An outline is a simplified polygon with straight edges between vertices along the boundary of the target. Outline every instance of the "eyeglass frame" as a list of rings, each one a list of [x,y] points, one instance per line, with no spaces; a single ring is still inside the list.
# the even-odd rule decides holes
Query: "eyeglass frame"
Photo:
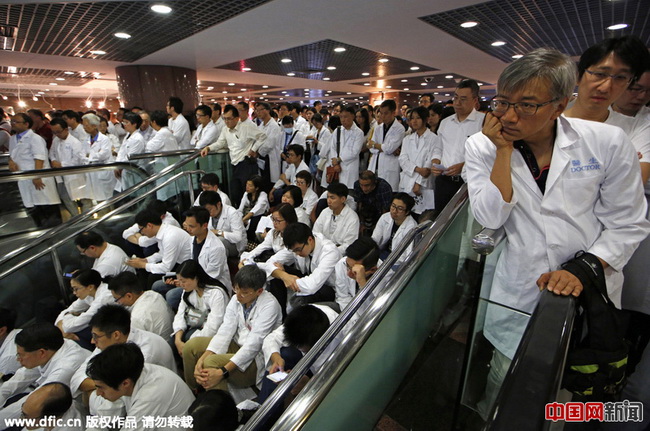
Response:
[[[630,84],[634,78],[634,76],[626,77],[626,75],[618,74],[609,74],[604,72],[598,71],[592,71],[586,68],[585,71],[591,78],[595,82],[602,82],[609,78],[610,78],[613,84],[618,85],[623,85]],[[625,78],[625,81],[617,80],[617,78]]]
[[[511,105],[518,115],[529,116],[533,116],[537,113],[539,108],[550,104],[558,101],[560,98],[555,98],[549,101],[540,104],[527,102],[509,102],[505,100],[497,99],[493,98],[490,102],[490,106],[493,113],[501,114],[505,114],[510,109]],[[524,104],[527,105],[535,106],[535,111],[531,113],[527,113],[517,108]],[[497,110],[493,103],[503,103],[507,104],[506,110]]]

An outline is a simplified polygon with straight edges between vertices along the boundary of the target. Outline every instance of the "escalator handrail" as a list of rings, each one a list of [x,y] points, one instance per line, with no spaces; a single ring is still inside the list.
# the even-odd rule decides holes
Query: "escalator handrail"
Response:
[[[545,421],[545,405],[555,401],[562,382],[564,367],[576,313],[576,299],[572,296],[561,296],[544,289],[528,324],[488,419],[486,430],[496,431],[516,429],[524,429],[533,431],[548,429],[552,421]]]
[[[502,227],[497,229],[484,228],[475,235],[472,240],[472,247],[474,251],[481,255],[490,255],[498,245],[504,240],[506,236],[504,228]]]
[[[164,168],[156,174],[147,178],[143,181],[100,203],[86,213],[76,216],[67,222],[49,230],[42,235],[38,237],[39,242],[45,241],[57,235],[61,230],[69,228],[69,226],[82,222],[92,217],[94,213],[100,213],[103,209],[108,208],[126,196],[146,187],[162,178],[169,173],[191,162],[200,157],[200,152],[196,151],[192,155]],[[27,244],[12,251],[0,259],[0,265],[18,255],[33,246],[32,244]]]
[[[311,368],[322,353],[335,341],[352,318],[356,316],[362,304],[372,300],[371,306],[360,316],[353,329],[348,333],[325,363],[324,367],[314,376],[276,423],[274,429],[298,429],[314,411],[387,312],[408,281],[426,257],[431,247],[442,235],[468,199],[467,188],[464,184],[460,190],[449,203],[434,222],[425,222],[410,231],[382,264],[377,271],[370,279],[367,286],[360,291],[319,340],[301,360],[288,376],[273,392],[246,425],[244,430],[255,430],[265,425],[273,409],[288,393],[303,375]],[[411,245],[412,250],[402,264],[394,268],[400,258]],[[419,242],[413,243],[418,235],[423,235]]]
[[[198,150],[194,149],[183,149],[179,150],[175,150],[163,152],[139,153],[134,154],[129,157],[130,160],[138,160],[155,158],[162,157],[168,157],[185,155],[189,155],[194,153]]]
[[[49,253],[56,248],[65,243],[72,240],[82,232],[90,230],[104,221],[130,207],[147,198],[153,193],[184,176],[199,174],[205,174],[204,170],[193,170],[180,172],[174,175],[163,182],[154,186],[152,189],[140,196],[135,197],[119,207],[114,209],[97,219],[93,219],[93,221],[72,233],[59,240],[38,253],[32,255],[11,267],[0,274],[0,280],[16,270],[34,261],[44,255]],[[39,243],[42,242],[41,237],[38,237]]]
[[[0,183],[6,183],[15,182],[21,180],[32,180],[38,178],[61,176],[88,173],[105,170],[125,169],[141,175],[143,179],[149,177],[148,173],[138,165],[126,162],[113,162],[115,163],[82,165],[57,168],[50,168],[39,170],[31,170],[0,173]]]

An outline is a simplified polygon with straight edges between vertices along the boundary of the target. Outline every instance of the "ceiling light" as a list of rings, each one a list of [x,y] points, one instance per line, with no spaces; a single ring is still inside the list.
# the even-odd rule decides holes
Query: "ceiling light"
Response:
[[[491,46],[498,47],[498,46],[502,46],[506,44],[506,42],[502,41],[496,41],[492,43],[491,42]]]
[[[512,58],[514,59],[518,59],[524,56],[520,54],[515,54],[517,55],[513,55]]]
[[[288,92],[286,91],[282,91],[283,94],[286,94]]]
[[[434,95],[438,95],[440,93],[438,92],[434,92]]]
[[[370,86],[372,84],[368,83],[365,83],[362,85],[366,86]]]
[[[243,72],[251,71],[251,68],[245,67],[241,69]]]
[[[472,21],[468,21],[460,24],[461,27],[466,28],[470,28],[474,27],[478,25],[478,22]]]
[[[58,78],[55,78],[55,80],[60,81],[65,81],[65,78],[60,77],[56,77]]]
[[[214,87],[210,86],[205,90],[209,91],[214,89]]]
[[[419,85],[423,86],[426,86],[427,84],[428,83],[424,82]]]
[[[295,76],[295,73],[291,72],[286,74],[288,75],[286,76],[291,76],[289,77]]]
[[[391,86],[387,86],[384,88],[390,89],[393,87]]]
[[[390,60],[386,58],[382,58],[378,60],[381,63],[385,63],[389,61]]]
[[[167,14],[171,12],[172,8],[168,6],[160,4],[155,4],[157,5],[152,5],[150,8],[151,10],[157,13],[163,14]]]
[[[279,100],[284,100],[284,98],[282,97],[280,97]]]
[[[49,85],[53,86],[57,86],[59,84],[55,83],[49,83]]]
[[[405,79],[402,79],[401,82],[406,82],[409,80]]]
[[[267,93],[262,93],[263,96],[267,96]]]
[[[353,94],[350,92],[345,93],[348,95],[349,95]]]
[[[234,83],[228,83],[228,86],[233,86],[236,84]]]
[[[324,77],[323,80],[328,81],[331,79],[328,77]]]
[[[222,91],[223,94],[227,94],[228,92],[229,91],[224,91],[226,90]]]
[[[305,88],[304,91],[306,91],[306,92],[310,90],[307,88]]]
[[[36,94],[46,94],[42,91],[40,91]]]
[[[17,73],[17,67],[13,66],[8,66],[8,73]]]
[[[327,70],[336,70],[336,67],[334,66],[329,66],[328,65]]]
[[[450,96],[450,94],[448,93],[446,93],[445,96]]]
[[[334,51],[338,53],[343,52],[347,51],[346,50],[346,48],[342,47],[337,47],[333,49],[335,50]]]
[[[241,96],[237,96],[238,99],[241,99],[243,97]]]
[[[243,88],[241,89],[239,90],[241,91],[247,91],[247,89]]]
[[[72,75],[75,73],[71,71],[65,71],[64,74],[71,75]]]
[[[282,61],[280,62],[285,63],[290,63],[292,60],[288,58],[284,58],[280,60]]]
[[[46,88],[45,91],[47,92],[51,90]],[[119,98],[119,97],[118,96],[118,98]]]
[[[3,100],[8,100],[8,97],[4,95],[2,97]]]
[[[363,96],[359,96],[359,99],[363,99]]]
[[[24,101],[20,100],[19,99],[18,104],[21,107],[26,107],[26,103]]]
[[[262,88],[266,89],[267,87],[268,89],[268,85],[263,85]]]
[[[413,66],[409,68],[411,69],[409,70],[416,71],[420,69],[418,66]]]
[[[452,75],[446,75],[445,78],[449,79],[453,79],[455,77]]]
[[[371,73],[365,72],[361,74],[363,75],[361,76],[369,76],[370,74]]]
[[[114,34],[115,37],[123,39],[127,39],[131,38],[131,35],[127,33],[121,32],[119,32]]]
[[[38,101],[38,98],[35,96],[33,96],[32,100],[37,101]]]
[[[477,83],[478,86],[482,86],[485,84],[481,83]]]
[[[327,93],[332,93],[332,90],[327,90]]]
[[[438,85],[437,88],[443,88],[443,86],[442,85]]]
[[[105,51],[99,50],[92,50],[91,49],[90,54],[97,55],[105,55],[106,53]]]
[[[606,28],[609,30],[618,30],[623,29],[628,27],[628,24],[622,23],[618,24],[615,24],[608,27]]]

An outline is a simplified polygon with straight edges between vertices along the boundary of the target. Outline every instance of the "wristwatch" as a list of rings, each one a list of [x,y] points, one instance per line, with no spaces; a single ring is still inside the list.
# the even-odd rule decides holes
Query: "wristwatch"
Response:
[[[222,377],[225,379],[229,377],[229,371],[224,367],[226,366],[223,366],[219,368],[222,372]]]

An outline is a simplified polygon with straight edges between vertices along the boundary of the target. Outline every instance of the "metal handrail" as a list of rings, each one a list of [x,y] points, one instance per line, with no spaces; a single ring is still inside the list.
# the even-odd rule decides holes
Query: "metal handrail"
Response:
[[[315,410],[361,347],[381,321],[393,302],[427,256],[426,252],[442,235],[468,199],[467,188],[465,184],[462,187],[434,222],[426,222],[413,229],[398,245],[370,279],[365,288],[361,290],[328,329],[321,339],[313,346],[286,378],[275,390],[247,423],[244,430],[256,430],[265,425],[275,407],[288,393],[303,375],[311,368],[322,353],[335,341],[352,318],[358,315],[358,311],[366,301],[373,301],[370,307],[360,316],[354,327],[344,338],[341,343],[327,360],[324,367],[314,376],[276,423],[273,429],[283,430],[298,429],[302,426]],[[412,250],[404,263],[398,265],[398,260],[412,245]],[[413,242],[420,234],[421,240]]]
[[[52,228],[42,235],[38,237],[40,243],[53,237],[63,230],[68,228],[72,225],[76,224],[91,218],[94,213],[99,213],[106,208],[108,208],[120,200],[127,195],[138,191],[157,181],[169,173],[179,168],[200,157],[200,152],[194,154],[162,169],[158,174],[152,176],[122,192],[100,203],[91,210],[83,214],[76,216],[65,224]],[[27,244],[12,251],[0,259],[0,265],[31,247],[33,244]]]
[[[497,229],[484,228],[473,237],[472,242],[472,247],[474,251],[481,255],[485,256],[491,254],[498,245],[504,240],[506,236],[504,228],[502,227]]]
[[[144,178],[148,178],[149,174],[139,166],[134,164],[123,162],[115,162],[115,163],[73,166],[58,168],[51,168],[39,170],[35,170],[17,171],[5,173],[0,173],[0,183],[6,183],[15,182],[21,180],[29,180],[39,178],[59,176],[88,173],[99,171],[108,170],[124,169],[138,173]]]
[[[117,208],[112,210],[101,217],[84,226],[82,230],[78,230],[66,236],[45,249],[14,265],[0,274],[0,279],[12,273],[16,270],[32,262],[55,249],[59,246],[74,239],[80,232],[90,230],[102,222],[145,199],[155,192],[169,184],[184,176],[190,176],[196,174],[205,174],[206,171],[198,170],[180,172],[174,175],[162,183],[155,186],[145,194],[134,198]],[[39,242],[42,242],[41,237],[39,237]],[[6,258],[0,264],[7,260]]]
[[[174,150],[165,152],[145,153],[137,153],[129,156],[129,160],[137,160],[154,158],[161,157],[166,157],[193,154],[199,150],[193,149],[182,149],[180,150]]]

